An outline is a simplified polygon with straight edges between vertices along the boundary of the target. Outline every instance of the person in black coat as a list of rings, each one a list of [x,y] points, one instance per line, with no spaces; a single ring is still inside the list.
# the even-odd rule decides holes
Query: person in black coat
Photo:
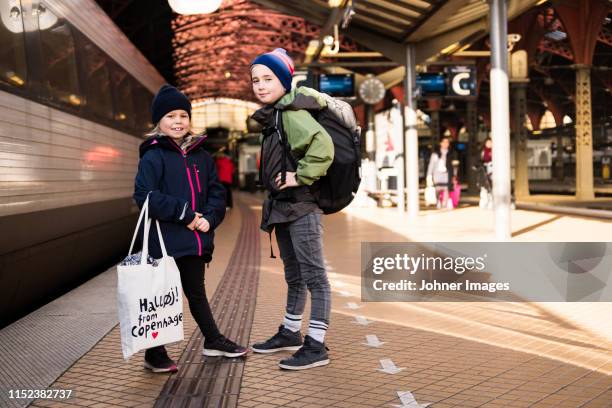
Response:
[[[182,285],[192,314],[205,338],[203,354],[207,356],[237,357],[245,354],[247,349],[234,343],[221,334],[214,320],[206,294],[204,283],[204,267],[212,258],[214,247],[214,230],[223,220],[225,213],[225,191],[218,178],[213,159],[203,146],[206,136],[190,135],[191,104],[185,95],[170,85],[163,85],[152,102],[152,120],[156,125],[140,148],[140,160],[135,182],[134,199],[141,209],[148,196],[149,200],[149,213],[152,218],[159,220],[168,255],[174,257],[180,272]],[[155,372],[177,372],[177,364],[168,357],[164,346],[145,350],[145,367]],[[149,236],[150,254],[154,257],[162,257],[157,232],[152,229]]]

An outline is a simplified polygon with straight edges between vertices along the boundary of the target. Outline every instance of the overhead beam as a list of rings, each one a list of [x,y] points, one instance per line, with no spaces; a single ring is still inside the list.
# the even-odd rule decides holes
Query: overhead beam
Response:
[[[389,37],[378,34],[365,29],[359,28],[354,26],[351,26],[343,33],[347,36],[351,38],[358,43],[372,50],[378,51],[391,60],[403,65],[405,62],[405,47],[400,44],[395,40]]]
[[[385,4],[383,3],[387,3],[398,7],[407,10],[420,14],[424,14],[428,12],[428,8],[423,8],[411,5],[401,1],[397,0],[381,0],[380,3]]]
[[[461,41],[479,32],[485,33],[487,30],[487,22],[483,20],[477,20],[477,21],[442,34],[419,42],[416,47],[416,60],[418,64],[440,53],[445,48],[453,44]]]
[[[275,10],[281,13],[301,17],[314,24],[321,26],[325,25],[326,18],[324,14],[317,13],[313,8],[309,10],[302,9],[294,6],[299,2],[291,2],[289,6],[286,1],[282,3],[270,0],[252,0],[253,2],[258,4],[269,9]]]
[[[344,7],[337,7],[332,10],[327,20],[320,31],[319,41],[317,48],[315,52],[312,56],[312,60],[317,61],[325,45],[323,41],[326,36],[332,35],[334,30],[334,26],[338,25],[341,19],[344,12]],[[346,1],[343,2],[346,3]],[[309,56],[306,57],[309,58]]]
[[[404,40],[405,43],[410,41],[415,42],[421,41],[424,38],[431,32],[438,27],[449,17],[457,13],[457,11],[469,3],[470,0],[448,0],[450,1],[443,2],[437,9],[432,16],[427,19],[420,25],[418,29],[408,35]]]
[[[360,67],[395,67],[399,65],[395,62],[391,61],[355,61],[347,62],[337,61],[335,62],[312,62],[299,65],[297,66],[301,68],[314,67],[351,67],[355,68]]]
[[[398,17],[410,22],[413,23],[419,20],[419,18],[414,17],[411,15],[403,13],[394,9],[390,9],[379,5],[374,3],[364,3],[356,2],[354,6],[357,13],[363,10],[367,13],[375,14],[376,11],[380,12],[387,15],[387,16]]]

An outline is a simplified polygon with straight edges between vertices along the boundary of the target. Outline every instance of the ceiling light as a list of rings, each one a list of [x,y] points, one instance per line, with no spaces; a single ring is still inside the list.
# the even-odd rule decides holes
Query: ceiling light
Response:
[[[68,98],[69,103],[75,106],[77,106],[81,105],[81,99],[77,96],[73,94],[70,94]]]
[[[567,34],[564,32],[557,30],[553,31],[552,31],[545,34],[545,37],[555,41],[561,41],[567,38]]]
[[[187,15],[200,14],[209,14],[215,12],[220,6],[223,0],[168,0],[168,2],[173,11],[179,14]]]
[[[19,33],[23,32],[22,11],[19,0],[9,0],[0,4],[0,18],[5,27],[10,31],[14,33]],[[56,24],[58,20],[57,16],[50,12],[44,5],[41,4],[32,9],[32,15],[36,17],[38,22],[38,28],[40,31],[48,29]]]

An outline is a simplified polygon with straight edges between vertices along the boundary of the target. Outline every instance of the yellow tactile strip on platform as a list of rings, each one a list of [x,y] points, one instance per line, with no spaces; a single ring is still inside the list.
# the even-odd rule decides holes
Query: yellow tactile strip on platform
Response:
[[[123,407],[153,407],[170,374],[155,374],[143,369],[143,352],[137,353],[127,363],[122,359],[119,327],[117,326],[98,342],[93,348],[74,364],[52,384],[51,389],[65,389],[73,391],[72,398],[65,400],[35,400],[31,407],[91,407],[98,408],[118,406]],[[231,256],[242,221],[241,212],[232,210],[216,233],[216,249],[214,259],[206,273],[206,285],[209,296],[215,291]],[[188,309],[186,300],[184,306],[184,319],[185,339],[189,339],[197,327]],[[184,351],[187,341],[166,346],[169,354],[173,359],[178,359]]]
[[[196,331],[191,338],[179,363],[179,372],[169,378],[154,407],[235,407],[238,401],[245,358],[231,359],[220,357],[206,357],[202,356],[203,339],[200,332]],[[247,206],[240,204],[243,220],[241,229],[229,264],[211,302],[215,317],[220,330],[224,335],[240,344],[247,344],[249,340],[257,296],[257,287],[259,275],[259,236],[253,212]]]

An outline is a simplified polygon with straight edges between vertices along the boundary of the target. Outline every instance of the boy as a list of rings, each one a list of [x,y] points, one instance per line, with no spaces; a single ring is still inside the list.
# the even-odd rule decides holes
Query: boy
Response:
[[[280,361],[279,367],[296,371],[330,364],[324,341],[329,322],[331,303],[331,291],[324,264],[322,241],[321,212],[310,189],[311,185],[326,173],[334,158],[334,147],[330,136],[307,110],[320,110],[326,107],[326,102],[317,91],[304,87],[291,90],[293,62],[284,49],[277,49],[271,52],[258,56],[251,65],[252,86],[257,99],[265,105],[252,116],[264,126],[260,170],[260,181],[269,193],[263,205],[261,229],[271,233],[274,229],[283,262],[288,291],[285,317],[277,333],[268,340],[253,345],[253,351],[259,353],[271,353],[283,350],[298,350],[291,357]],[[311,314],[308,332],[303,341],[300,331],[303,312],[306,303],[307,289],[311,296]],[[274,130],[277,124],[284,133],[284,139]],[[283,140],[287,141],[288,146],[283,145]]]

